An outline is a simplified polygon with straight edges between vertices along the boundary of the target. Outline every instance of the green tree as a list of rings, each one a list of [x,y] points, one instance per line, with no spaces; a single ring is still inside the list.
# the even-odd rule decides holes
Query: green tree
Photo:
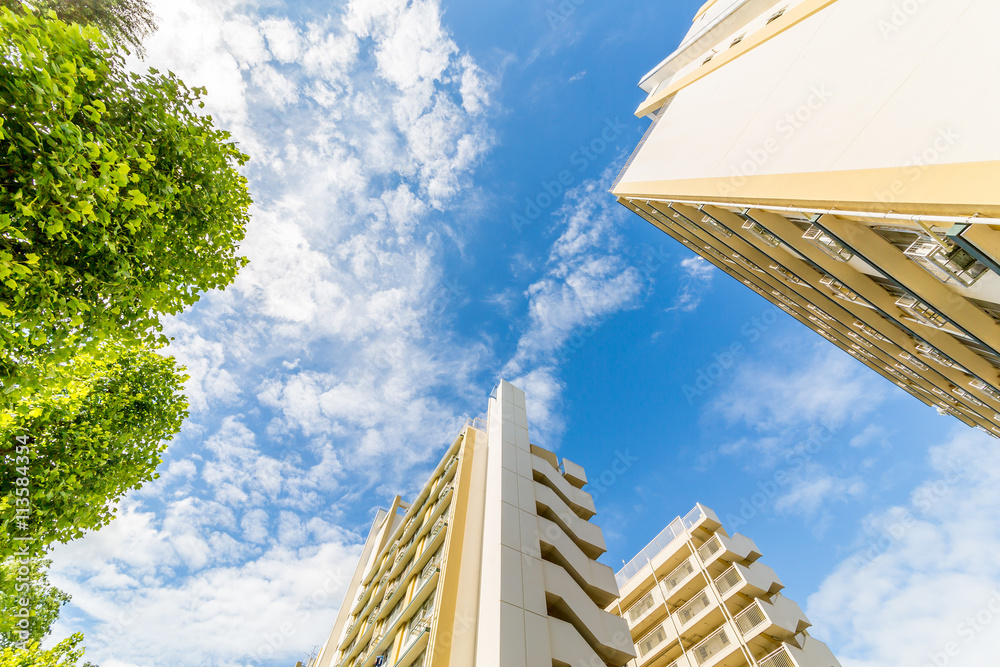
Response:
[[[54,586],[48,581],[47,570],[52,561],[35,558],[28,559],[8,558],[0,562],[0,648],[12,646],[25,642],[40,641],[49,634],[51,626],[58,616],[61,607],[70,600],[70,596]]]
[[[179,430],[188,410],[181,389],[186,376],[180,374],[173,358],[161,356],[150,349],[129,344],[105,341],[93,354],[79,354],[65,364],[49,368],[43,385],[0,413],[0,555],[17,554],[22,547],[30,554],[42,553],[52,541],[65,542],[111,522],[115,511],[114,503],[127,492],[156,477],[155,470],[169,441]]]
[[[92,24],[100,28],[112,41],[126,44],[142,55],[142,40],[156,30],[155,16],[146,0],[29,0],[27,5],[20,0],[0,0],[0,5],[15,9],[25,9],[32,8],[44,14],[48,11],[54,11],[60,20],[69,23]]]
[[[78,645],[84,640],[82,634],[77,633],[48,650],[42,650],[38,642],[32,642],[24,648],[7,647],[0,650],[0,667],[76,667],[84,654],[84,649]],[[86,667],[91,663],[87,663],[82,667]]]
[[[238,244],[243,239],[251,201],[245,178],[236,169],[247,161],[226,132],[215,129],[211,117],[198,114],[204,89],[190,89],[172,73],[127,74],[120,52],[108,44],[97,28],[65,23],[51,17],[0,8],[0,384],[0,389],[17,395],[41,381],[29,371],[65,361],[80,351],[88,352],[108,338],[161,343],[159,316],[177,313],[198,300],[202,291],[228,286],[247,259],[238,255]]]

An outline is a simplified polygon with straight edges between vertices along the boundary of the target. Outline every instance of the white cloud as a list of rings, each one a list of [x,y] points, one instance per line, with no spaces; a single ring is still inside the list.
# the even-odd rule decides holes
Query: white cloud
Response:
[[[699,306],[705,294],[709,291],[716,269],[712,264],[700,257],[687,257],[679,263],[684,275],[682,279],[680,289],[673,305],[666,312],[677,310],[683,312],[692,312]]]
[[[809,600],[808,612],[820,635],[842,647],[838,656],[846,667],[986,667],[995,664],[1000,645],[1000,563],[995,556],[1000,548],[1000,528],[994,512],[1000,501],[1000,452],[994,439],[972,430],[962,430],[945,444],[931,450],[931,461],[936,474],[914,491],[907,505],[876,512],[868,517],[863,541],[855,554],[840,564]]]
[[[811,353],[789,347],[778,342],[770,342],[766,352],[744,361],[737,366],[732,379],[714,402],[711,409],[731,423],[742,422],[758,430],[765,430],[807,424],[823,424],[829,428],[857,419],[874,410],[886,397],[885,382],[865,367],[825,342],[814,345]]]
[[[567,193],[564,205],[555,213],[565,227],[551,247],[544,274],[525,291],[529,301],[528,322],[518,342],[516,352],[503,368],[502,375],[524,389],[531,405],[529,417],[535,439],[545,447],[556,448],[564,426],[557,412],[561,402],[562,383],[557,379],[560,356],[571,354],[586,347],[590,331],[608,317],[623,310],[638,306],[645,287],[641,273],[626,260],[617,228],[621,213],[607,193],[605,182],[612,175],[607,171],[600,179],[588,181]]]
[[[856,476],[845,478],[830,474],[814,464],[806,467],[792,482],[789,489],[775,501],[775,511],[785,514],[793,514],[808,517],[814,517],[822,510],[828,508],[830,503],[840,500],[860,498],[866,490],[865,484],[861,478]]]
[[[602,319],[623,309],[635,307],[644,288],[640,272],[627,262],[621,251],[621,240],[616,227],[621,218],[608,197],[601,181],[589,181],[567,194],[566,203],[559,212],[564,221],[565,228],[552,246],[544,275],[526,290],[529,301],[529,325],[519,341],[516,354],[505,368],[504,373],[520,374],[536,363],[551,363],[553,354],[562,349],[573,334],[599,323]]]
[[[280,63],[290,63],[295,61],[299,58],[302,51],[302,39],[298,28],[289,19],[271,19],[260,22],[260,28],[267,40],[269,50]]]

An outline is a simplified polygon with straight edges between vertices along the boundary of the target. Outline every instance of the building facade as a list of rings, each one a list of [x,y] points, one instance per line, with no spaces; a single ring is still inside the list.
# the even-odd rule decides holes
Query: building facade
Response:
[[[592,498],[584,489],[587,479],[583,468],[530,443],[524,392],[504,381],[492,393],[486,420],[471,420],[456,438],[416,498],[409,504],[397,496],[391,507],[377,514],[332,632],[314,663],[320,667],[583,667],[622,666],[635,656],[626,622],[604,609],[619,596],[613,569],[595,561],[606,550],[601,529],[590,520],[596,512]]]
[[[808,634],[809,621],[796,603],[780,594],[783,585],[773,570],[759,561],[761,555],[753,541],[739,534],[729,536],[711,510],[699,505],[684,517],[676,519],[616,575],[621,597],[607,609],[627,620],[638,656],[628,667],[841,667],[827,646]]]
[[[995,48],[991,30],[1000,20],[1000,5],[992,0],[929,2],[886,0],[709,0],[678,49],[643,78],[639,86],[648,94],[636,114],[652,118],[651,126],[612,188],[619,202],[860,361],[937,410],[1000,438],[1000,187],[1000,136],[993,121],[1000,93],[990,77],[1000,66],[1000,49]]]

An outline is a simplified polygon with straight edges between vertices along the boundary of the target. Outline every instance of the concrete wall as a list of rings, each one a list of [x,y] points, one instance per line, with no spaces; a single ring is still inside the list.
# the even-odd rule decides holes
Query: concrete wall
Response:
[[[1000,20],[1000,4],[992,0],[840,0],[678,92],[622,181],[633,182],[866,169],[905,166],[922,161],[940,165],[1000,159],[1000,133],[994,132],[993,117],[1000,100],[1000,88],[993,84],[1000,67],[1000,53],[992,33]]]

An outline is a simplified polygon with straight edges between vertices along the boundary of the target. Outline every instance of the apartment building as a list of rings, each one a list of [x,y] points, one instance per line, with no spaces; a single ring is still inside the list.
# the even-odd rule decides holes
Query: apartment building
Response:
[[[487,418],[468,421],[411,503],[398,497],[376,516],[332,632],[313,664],[323,667],[594,667],[623,665],[635,656],[626,621],[604,609],[619,596],[613,569],[595,561],[606,549],[601,529],[589,520],[597,513],[591,496],[585,490],[587,475],[579,465],[530,443],[524,392],[503,380],[490,395]]]
[[[611,190],[620,203],[849,354],[938,411],[1000,438],[1000,188],[1000,138],[994,119],[1000,93],[991,76],[1000,66],[992,28],[1000,22],[1000,3],[990,0],[927,2],[888,0],[711,0],[701,8],[681,45],[639,82],[647,96],[636,112],[653,122]]]
[[[621,596],[607,610],[626,619],[638,655],[628,667],[841,667],[827,645],[808,635],[809,621],[796,603],[780,594],[784,585],[772,569],[760,561],[761,555],[753,541],[739,534],[727,535],[715,513],[699,504],[690,513],[671,522],[647,547],[615,575]]]

